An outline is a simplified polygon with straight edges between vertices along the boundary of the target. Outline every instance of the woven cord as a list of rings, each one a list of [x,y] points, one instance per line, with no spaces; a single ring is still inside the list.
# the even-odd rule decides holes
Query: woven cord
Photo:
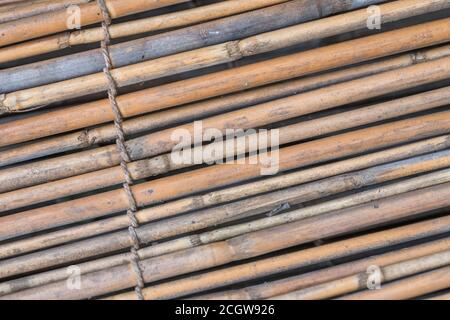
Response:
[[[111,38],[109,30],[109,26],[111,23],[111,17],[106,5],[105,0],[97,0],[103,16],[102,29],[104,34],[104,38],[101,42],[101,50],[106,66],[103,70],[108,82],[108,97],[114,116],[114,123],[117,135],[116,144],[121,158],[120,165],[124,174],[125,182],[123,185],[129,204],[129,210],[126,211],[130,222],[128,230],[133,245],[130,250],[130,263],[135,274],[137,283],[135,290],[137,296],[139,300],[145,300],[142,291],[144,285],[144,281],[140,264],[140,259],[138,252],[140,245],[140,241],[136,231],[139,226],[136,216],[137,208],[137,204],[131,188],[133,184],[133,180],[128,167],[128,163],[131,162],[131,158],[126,147],[125,140],[125,136],[123,128],[123,117],[117,103],[117,85],[111,74],[113,67],[109,49]]]

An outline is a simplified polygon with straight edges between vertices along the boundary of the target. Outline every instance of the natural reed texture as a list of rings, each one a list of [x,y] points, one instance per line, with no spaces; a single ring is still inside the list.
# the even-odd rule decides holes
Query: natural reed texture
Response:
[[[450,76],[450,57],[404,68],[402,73],[391,71],[372,76],[285,98],[204,119],[202,123],[203,128],[213,128],[223,131],[230,128],[245,129],[253,128],[346,104],[431,82],[444,79]],[[119,164],[120,158],[115,145],[111,145],[82,152],[11,168],[0,171],[0,192],[4,192],[81,174]],[[304,122],[280,129],[280,144],[287,143],[314,136],[314,130],[320,130],[322,134],[347,127],[340,122],[349,120],[348,125],[366,124],[371,122],[366,120],[378,121],[377,117],[398,116],[414,110],[411,105],[417,106],[416,112],[428,107],[435,107],[449,103],[450,88],[444,88],[440,91],[432,92],[423,97],[418,96],[396,103],[378,106],[381,110],[375,113],[376,107],[367,110],[367,118],[362,117],[356,112],[350,115],[346,114],[329,119],[334,126],[330,125],[329,131],[318,129],[323,127],[320,121],[312,122],[309,128],[303,130]],[[182,129],[193,134],[195,127],[195,122],[185,125],[160,131],[127,141],[126,146],[132,161],[169,152],[178,144],[172,137],[173,131]],[[163,174],[167,167],[180,168],[176,164],[172,166],[172,162],[166,159],[162,162],[159,158],[154,165],[148,163],[146,167],[150,169],[153,175]],[[406,111],[397,110],[402,104]],[[298,108],[298,103],[302,103],[302,108]],[[390,111],[395,106],[394,112]]]
[[[112,38],[117,38],[154,31],[190,25],[196,23],[207,21],[277,4],[289,1],[287,0],[255,0],[251,1],[243,0],[229,0],[182,11],[177,11],[157,16],[129,21],[125,23],[118,23],[110,26],[109,29]],[[3,63],[63,49],[68,47],[100,41],[103,39],[103,32],[101,28],[92,28],[67,32],[18,44],[0,48],[0,63]]]
[[[378,201],[379,205],[375,209],[373,204],[359,206],[312,218],[238,236],[225,241],[218,242],[153,258],[142,260],[140,262],[145,282],[152,282],[205,269],[222,265],[235,261],[243,260],[315,240],[369,228],[368,227],[409,217],[450,204],[450,183],[440,185],[388,198]],[[56,282],[29,292],[22,291],[20,298],[68,299],[92,297],[131,287],[135,285],[135,278],[129,267],[124,265],[84,275],[80,280],[83,290],[68,290],[65,281]]]
[[[359,130],[294,146],[283,148],[279,154],[279,170],[283,171],[308,165],[315,164],[328,160],[392,145],[400,142],[413,141],[446,133],[450,127],[450,111],[447,111]],[[30,210],[0,218],[0,239],[7,239],[21,235],[88,219],[104,216],[111,213],[126,210],[128,204],[128,200],[123,190],[119,189],[61,203],[46,207]],[[216,165],[136,185],[132,187],[138,207],[204,190],[246,180],[259,176],[262,169],[267,166],[263,163],[255,165],[231,164]]]
[[[225,291],[209,294],[196,296],[192,299],[205,300],[258,300],[265,299],[325,283],[360,272],[366,272],[369,267],[374,265],[382,267],[391,264],[414,259],[433,254],[450,249],[450,237],[439,240],[433,241],[418,245],[412,246],[378,255],[337,265],[319,270],[305,273],[277,280],[238,289]]]
[[[316,286],[311,287],[301,290],[278,296],[273,297],[273,299],[282,300],[311,300],[326,299],[363,289],[368,289],[369,281],[367,271],[364,271],[358,274]],[[448,250],[419,258],[381,267],[375,265],[378,269],[373,272],[378,272],[379,278],[376,283],[372,284],[374,286],[380,286],[380,289],[388,282],[437,268],[450,265],[450,251]]]
[[[208,227],[274,210],[284,203],[293,205],[334,194],[424,172],[442,167],[447,167],[450,163],[450,156],[448,152],[441,157],[419,157],[413,161],[407,160],[358,172],[303,185],[197,212],[143,226],[135,231],[142,243],[148,243],[202,229]],[[188,236],[144,249],[141,258],[147,258],[218,241],[223,240],[239,235],[318,215],[327,212],[357,205],[367,202],[433,185],[450,181],[450,171],[443,170],[437,172],[408,180],[402,183],[398,183],[320,204],[280,215],[193,236]],[[126,232],[117,232],[80,242],[71,244],[0,262],[0,277],[7,277],[15,274],[44,268],[59,263],[68,262],[75,257],[79,259],[114,251],[127,247],[130,240]],[[2,258],[58,244],[63,240],[59,232],[4,245],[0,249]]]
[[[245,57],[255,55],[308,41],[351,31],[365,26],[367,22],[367,9],[362,10],[301,25],[275,31],[241,40],[237,42],[231,42],[195,50],[116,69],[111,72],[116,84],[120,87],[206,67],[238,60]],[[103,73],[99,73],[20,91],[6,94],[2,102],[6,109],[12,112],[65,100],[103,91],[107,89],[108,83]],[[424,2],[420,0],[406,0],[380,6],[383,23],[403,19],[413,15],[419,15],[430,10],[438,10],[450,8],[450,0],[430,2]]]
[[[383,56],[444,42],[450,39],[449,18],[437,21],[401,29],[372,36],[324,47],[270,60],[252,64],[231,70],[223,71],[176,82],[121,96],[117,99],[120,109],[124,117],[129,117],[147,112],[154,111],[186,103],[234,92],[328,69],[368,60]],[[5,134],[0,137],[0,146],[8,145],[106,122],[112,120],[113,116],[107,100],[102,100],[30,117],[0,125],[0,130]],[[441,61],[442,68],[449,64],[444,57]],[[427,33],[427,37],[419,36]]]
[[[450,287],[450,266],[448,266],[414,276],[383,285],[380,290],[367,290],[340,298],[346,300],[355,300],[364,299],[377,300],[379,299],[388,300],[409,299],[418,297],[430,293],[446,289]]]
[[[242,92],[187,105],[177,108],[153,113],[128,120],[123,123],[123,127],[126,134],[134,134],[156,129],[167,126],[202,118],[224,112],[296,94],[330,85],[403,67],[436,59],[450,55],[450,46],[448,45],[395,57],[384,60],[321,75],[288,81]],[[11,148],[0,152],[0,167],[18,162],[37,158],[57,153],[89,147],[99,143],[111,142],[116,136],[114,125],[104,125],[104,126],[88,129],[62,136],[58,136]]]
[[[0,24],[1,33],[0,34],[0,46],[11,44],[66,30],[69,28],[67,21],[70,15],[64,9],[53,12],[44,13],[39,15],[8,22]],[[106,0],[106,4],[110,13],[112,18],[116,18],[136,13],[159,8],[189,1],[190,0],[145,0],[141,1],[129,0]],[[102,21],[102,14],[97,2],[93,1],[88,3],[82,3],[78,5],[79,10],[80,26],[92,24]]]

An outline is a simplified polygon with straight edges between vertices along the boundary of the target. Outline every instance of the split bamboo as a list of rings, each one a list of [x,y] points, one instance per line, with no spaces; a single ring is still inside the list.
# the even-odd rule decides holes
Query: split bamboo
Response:
[[[333,159],[379,148],[391,146],[397,143],[417,140],[449,132],[450,110],[355,131],[313,141],[281,149],[278,157],[279,161],[278,170],[284,171]],[[6,216],[0,218],[0,239],[8,239],[17,236],[102,216],[128,209],[128,199],[123,189],[118,189],[82,198]],[[161,201],[180,197],[204,190],[220,187],[258,177],[267,165],[252,158],[256,165],[239,164],[226,164],[216,165],[136,185],[132,187],[138,206],[144,206]]]
[[[157,129],[193,120],[197,120],[223,112],[227,112],[291,95],[297,94],[342,82],[376,74],[433,60],[450,55],[450,45],[438,47],[383,60],[320,75],[280,83],[208,100],[176,108],[153,113],[124,121],[123,126],[125,134],[129,135]],[[100,127],[92,128],[61,136],[53,137],[9,148],[0,152],[0,167],[45,156],[93,146],[98,143],[105,143],[113,141],[116,137],[115,126],[109,124]]]
[[[359,29],[367,25],[367,9],[362,10],[279,30],[233,42],[229,42],[169,56],[112,70],[111,74],[117,86],[121,87],[185,72],[234,61],[247,57],[290,46],[315,39],[323,38]],[[6,94],[0,102],[8,112],[24,111],[30,108],[62,101],[104,91],[108,89],[108,82],[103,73],[98,73]],[[436,10],[450,8],[450,0],[438,0],[434,2],[424,2],[420,0],[398,1],[380,6],[380,10],[383,14],[382,19],[384,23],[398,20]]]
[[[272,299],[279,300],[312,300],[327,299],[346,294],[352,292],[362,290],[367,290],[369,285],[369,280],[367,270],[358,274],[326,283],[321,285],[315,286],[285,294],[273,297]],[[445,266],[450,265],[450,251],[448,250],[430,255],[386,266],[373,266],[378,268],[373,271],[378,273],[379,277],[373,285],[382,288],[386,282],[390,282],[402,278]]]
[[[348,300],[368,299],[373,300],[378,300],[380,299],[389,300],[410,299],[445,289],[450,288],[450,267],[444,267],[438,269],[387,284],[382,286],[380,290],[367,290],[357,293],[342,297],[341,299]]]
[[[190,25],[245,12],[289,1],[287,0],[259,0],[255,1],[239,0],[229,0],[221,2],[185,10],[173,12],[157,16],[129,21],[125,23],[114,24],[109,27],[111,38],[119,38],[149,32]],[[0,63],[8,62],[51,52],[78,45],[103,41],[103,32],[101,28],[92,28],[67,32],[18,44],[0,48]]]
[[[203,119],[202,124],[203,129],[212,128],[224,132],[228,129],[248,129],[260,127],[272,123],[324,110],[403,89],[448,78],[450,74],[450,57],[404,68],[402,74],[395,70],[339,84],[293,96]],[[15,167],[0,171],[0,192],[5,192],[39,184],[106,168],[119,164],[120,156],[115,144],[107,146]],[[416,96],[366,109],[363,117],[357,112],[330,117],[330,126],[324,128],[322,123],[325,119],[306,123],[307,128],[304,130],[305,122],[280,129],[280,145],[292,142],[356,125],[360,125],[384,119],[439,106],[450,103],[450,86],[440,90]],[[172,136],[175,130],[185,130],[193,135],[196,126],[194,122],[149,134],[127,141],[126,145],[131,159],[137,160],[170,152],[177,144],[181,146],[180,142],[174,140]],[[172,166],[173,162],[167,159],[171,155],[164,155],[151,161],[144,167],[155,176],[169,169],[178,169],[177,165]],[[192,142],[187,140],[183,146],[188,147]],[[300,102],[302,107],[298,107]]]
[[[372,204],[359,206],[312,218],[242,235],[231,239],[140,261],[144,281],[147,283],[223,265],[235,261],[243,260],[297,245],[311,242],[315,240],[334,236],[369,228],[373,226],[411,217],[424,212],[443,207],[450,204],[450,183],[440,185],[380,200],[377,208]],[[124,265],[84,275],[80,280],[83,290],[68,290],[65,281],[56,282],[43,287],[22,291],[19,298],[24,299],[36,298],[47,299],[80,299],[93,297],[129,288],[135,285],[136,278],[128,265]],[[266,241],[269,237],[272,241]],[[178,267],[183,264],[183,268]]]
[[[258,300],[265,299],[325,283],[360,272],[365,272],[371,266],[376,265],[381,267],[434,254],[446,250],[450,249],[450,237],[439,240],[433,241],[418,245],[412,246],[378,255],[333,266],[319,270],[305,273],[277,280],[238,289],[225,291],[209,294],[195,296],[190,299],[207,300]]]
[[[0,24],[0,47],[7,45],[59,32],[70,29],[67,21],[70,15],[64,8],[57,11],[44,13],[42,14]],[[142,1],[126,0],[106,0],[105,2],[112,18],[116,18],[141,12],[155,9],[189,1],[190,0],[146,0]],[[96,1],[85,3],[78,4],[80,23],[79,27],[88,25],[103,21],[102,13],[98,4]]]
[[[278,212],[280,207],[284,204],[294,205],[327,196],[428,171],[449,166],[450,160],[450,153],[445,153],[447,161],[436,156],[424,157],[376,167],[352,174],[348,174],[243,200],[217,207],[146,225],[136,230],[141,242],[146,243],[184,234],[227,222],[268,212]],[[150,247],[142,250],[141,258],[143,259],[187,249],[197,246],[227,239],[250,232],[259,230],[349,207],[422,188],[450,181],[450,170],[443,170],[402,182],[352,195],[279,215],[192,236],[187,236]],[[129,234],[125,232],[114,232],[104,236],[90,239],[7,260],[0,261],[0,278],[30,271],[37,270],[72,261],[119,250],[130,246]],[[55,234],[48,234],[16,242],[8,243],[0,247],[1,258],[17,255],[59,244],[63,241],[68,242],[67,235],[61,237],[62,231]],[[118,264],[122,261],[121,257],[117,257]]]
[[[120,96],[117,100],[122,113],[125,118],[178,105],[267,84],[367,60],[444,42],[450,40],[450,18],[401,29],[295,54],[228,70],[176,82]],[[4,133],[0,138],[0,146],[4,146],[31,140],[50,135],[69,131],[113,120],[113,115],[107,99],[53,111],[0,125],[0,130]],[[442,58],[440,62],[442,67],[449,65],[448,61]]]

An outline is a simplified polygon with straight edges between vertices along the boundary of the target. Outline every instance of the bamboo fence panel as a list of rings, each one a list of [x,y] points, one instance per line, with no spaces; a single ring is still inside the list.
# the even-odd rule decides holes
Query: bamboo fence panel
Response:
[[[270,60],[252,64],[231,70],[223,71],[172,83],[140,91],[118,97],[119,108],[125,118],[178,105],[275,82],[287,79],[363,61],[448,41],[450,36],[449,24],[450,18],[437,21],[349,41]],[[107,100],[100,100],[7,123],[0,125],[0,129],[5,133],[0,139],[0,146],[26,141],[54,134],[91,126],[113,120],[113,115]],[[441,65],[448,65],[446,59],[442,57]],[[417,36],[426,33],[427,37]]]
[[[450,46],[446,46],[410,53],[381,61],[315,76],[284,82],[225,96],[187,105],[182,107],[154,113],[138,117],[124,121],[123,126],[124,130],[127,135],[142,133],[148,130],[154,130],[183,122],[199,119],[221,113],[291,95],[298,94],[330,85],[363,77],[444,57],[450,55]],[[14,147],[0,152],[0,167],[45,156],[93,146],[99,143],[111,142],[116,136],[114,125],[104,125],[104,126],[92,128],[65,135],[38,141],[21,146]]]
[[[367,9],[362,10],[315,21],[301,25],[275,31],[240,40],[236,42],[229,42],[140,63],[125,67],[114,69],[112,75],[117,85],[121,87],[185,72],[238,60],[247,57],[290,46],[315,39],[324,38],[362,28],[367,25]],[[10,93],[5,95],[2,103],[9,112],[30,108],[104,91],[109,85],[103,73],[99,73],[20,91]],[[415,15],[419,15],[434,10],[441,10],[450,7],[450,1],[437,3],[413,0],[409,2],[395,2],[379,7],[383,14],[381,18],[385,23],[402,19]],[[421,3],[425,8],[420,8]]]
[[[270,298],[291,292],[327,283],[343,277],[362,272],[366,272],[370,266],[377,266],[381,267],[392,264],[414,259],[433,254],[449,249],[450,245],[450,240],[448,237],[441,240],[433,241],[418,245],[396,250],[362,259],[340,264],[319,270],[305,273],[265,283],[233,290],[228,290],[210,294],[194,296],[192,299],[201,300],[258,300]]]

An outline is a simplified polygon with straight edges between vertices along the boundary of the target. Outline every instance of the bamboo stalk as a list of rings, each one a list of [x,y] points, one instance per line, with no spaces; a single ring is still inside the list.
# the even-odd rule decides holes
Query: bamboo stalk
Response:
[[[444,149],[448,147],[450,142],[448,136],[431,139],[362,156],[292,173],[222,190],[185,198],[138,211],[136,217],[140,223],[149,222],[174,216],[184,212],[203,209],[212,206],[259,194],[321,179],[394,161]],[[17,254],[18,246],[33,248],[44,239],[47,245],[54,245],[108,232],[115,231],[128,225],[128,220],[123,216],[116,217],[70,228],[41,237],[34,237],[30,240],[23,240],[0,246],[1,258],[13,254]],[[23,194],[30,196],[29,192]]]
[[[0,7],[0,23],[3,23],[11,21],[29,17],[45,13],[67,8],[71,5],[76,5],[90,2],[92,0],[40,0],[38,1],[29,1],[25,3],[21,3],[10,5],[11,6]]]
[[[176,108],[153,113],[124,121],[123,126],[125,134],[135,134],[201,118],[269,101],[275,99],[316,89],[326,86],[403,67],[436,59],[450,55],[450,46],[448,45],[408,54],[338,71],[330,72],[323,75],[313,76],[297,80],[293,80],[246,91],[218,98],[211,99]],[[93,146],[98,143],[112,142],[116,137],[115,126],[110,124],[99,127],[87,129],[62,136],[52,137],[11,148],[0,152],[0,167],[57,153],[70,151]]]
[[[315,2],[300,0],[294,0],[288,2],[196,25],[181,29],[117,44],[110,46],[109,50],[113,64],[115,68],[190,50],[234,40],[319,18],[322,16],[319,7],[321,8],[324,16],[343,11],[347,11],[354,1],[344,2],[336,0],[324,0],[320,6]],[[45,84],[103,71],[104,63],[100,48],[80,53],[8,69],[0,72],[0,94]],[[357,1],[361,5],[374,1],[372,0]]]
[[[279,171],[284,171],[344,156],[389,146],[400,142],[413,141],[449,132],[450,111],[446,111],[360,130],[285,148],[279,152]],[[102,216],[128,209],[128,199],[123,189],[119,189],[46,207],[30,210],[0,218],[0,239],[6,239],[29,233],[34,232]],[[131,188],[139,207],[213,188],[257,177],[261,174],[261,170],[266,165],[259,163],[255,165],[235,164],[225,164],[212,166],[136,185]]]
[[[148,112],[154,111],[219,95],[238,91],[312,73],[367,60],[404,51],[439,43],[450,39],[449,18],[438,21],[367,37],[274,59],[252,64],[231,70],[223,71],[172,83],[120,96],[118,102],[124,118]],[[93,102],[22,119],[0,125],[0,130],[4,133],[0,138],[0,146],[8,145],[54,134],[73,130],[113,120],[113,115],[107,99]],[[441,61],[443,67],[449,64],[444,57]],[[428,36],[418,36],[424,34]]]
[[[124,67],[114,69],[111,74],[117,85],[121,87],[198,69],[239,60],[243,58],[294,45],[299,43],[331,36],[359,29],[367,25],[367,9],[361,10],[279,30],[233,42],[229,42],[182,53]],[[1,102],[9,112],[22,111],[38,106],[58,102],[107,90],[108,82],[103,73],[98,73],[6,94]],[[420,0],[407,0],[395,2],[380,6],[384,22],[391,22],[432,11],[450,8],[450,0],[438,0],[430,2],[424,2]]]
[[[431,297],[433,298],[426,299],[429,300],[450,300],[450,293],[446,293],[438,295]]]
[[[0,47],[11,44],[63,31],[69,29],[67,22],[69,15],[65,10],[57,10],[59,11],[44,13],[39,15],[8,22],[0,24],[1,33],[0,34]],[[112,18],[116,18],[141,12],[155,9],[180,3],[186,2],[189,0],[149,0],[141,1],[119,0],[106,0],[106,5]],[[97,2],[82,3],[78,5],[79,9],[80,26],[84,26],[103,21],[102,14]]]
[[[255,1],[239,0],[229,0],[221,2],[185,10],[165,14],[157,16],[129,21],[125,23],[112,24],[109,29],[111,38],[119,38],[149,32],[190,25],[245,12],[289,1],[287,0],[259,0]],[[3,63],[51,52],[78,45],[98,42],[103,39],[103,32],[101,28],[91,28],[76,31],[72,31],[22,43],[5,47],[0,49],[0,63]]]
[[[302,267],[328,261],[345,256],[349,256],[366,251],[393,245],[442,233],[449,230],[450,217],[444,217],[377,232],[360,236],[286,254],[242,264],[179,279],[153,285],[145,289],[143,293],[146,299],[167,299],[180,297],[237,283],[259,278],[292,270]],[[136,299],[135,293],[126,293],[110,297],[110,299]]]
[[[272,299],[279,300],[312,300],[327,299],[360,290],[368,289],[368,277],[367,270],[363,272],[316,286],[314,286],[304,289],[273,297]],[[383,286],[385,282],[390,282],[402,278],[445,266],[450,265],[450,251],[448,250],[430,255],[385,266],[377,266],[380,273],[380,281],[377,285]]]
[[[367,271],[368,267],[375,265],[382,267],[389,265],[430,255],[446,250],[450,249],[450,238],[443,238],[445,239],[428,242],[418,245],[412,246],[365,258],[345,263],[319,270],[305,273],[281,279],[238,289],[196,296],[191,299],[199,300],[258,300],[265,299],[325,283],[354,274]]]
[[[136,231],[141,242],[147,243],[195,231],[219,224],[271,211],[285,203],[292,205],[354,189],[447,166],[450,162],[450,157],[447,152],[447,161],[431,166],[427,163],[439,161],[439,157],[421,157],[392,164],[376,167],[352,174],[347,174],[300,186],[279,191],[225,205],[146,225]],[[450,181],[450,170],[441,171],[387,186],[330,201],[273,217],[258,220],[192,236],[187,236],[141,250],[141,259],[148,258],[223,240],[254,231],[259,230],[345,208],[429,186]],[[0,277],[8,277],[16,274],[45,268],[77,259],[83,259],[93,255],[98,255],[119,250],[130,246],[128,232],[116,232],[99,237],[7,260],[0,261]],[[49,234],[7,244],[1,246],[1,258],[17,255],[55,245],[68,240],[60,236],[61,232]],[[120,264],[123,259],[119,255],[115,263]]]
[[[342,297],[343,300],[359,300],[364,299],[377,300],[381,299],[388,300],[411,299],[423,295],[448,288],[450,285],[450,267],[444,267],[438,269],[391,283],[385,285],[379,290],[367,290]]]
[[[440,185],[381,200],[379,207],[375,209],[372,205],[356,207],[317,217],[239,236],[231,239],[149,259],[140,261],[144,281],[148,283],[218,266],[232,262],[246,259],[323,238],[360,230],[379,224],[391,222],[403,218],[411,217],[417,214],[445,206],[444,203],[450,204],[450,183]],[[83,290],[68,290],[65,280],[34,289],[22,291],[19,298],[24,299],[40,298],[45,299],[76,299],[92,297],[128,288],[135,285],[135,278],[129,266],[125,265],[87,274],[80,279]]]
[[[450,57],[417,65],[404,68],[402,74],[395,70],[351,81],[250,107],[203,119],[202,124],[203,128],[214,128],[225,133],[226,129],[247,129],[259,127],[276,122],[385,94],[450,77]],[[0,171],[0,192],[5,192],[81,174],[92,171],[99,170],[119,164],[120,160],[119,152],[114,144],[103,147],[6,169]],[[328,129],[323,128],[322,119],[306,124],[307,128],[301,123],[280,129],[280,145],[355,125],[368,123],[392,116],[397,116],[450,103],[450,87],[422,95],[414,96],[409,99],[396,101],[391,104],[380,105],[367,109],[363,118],[358,112],[331,117]],[[131,159],[137,160],[169,152],[179,143],[172,138],[174,130],[185,130],[191,134],[194,134],[195,122],[170,128],[127,141],[126,145]],[[151,171],[154,176],[162,173],[173,166],[169,159],[156,158],[154,166],[147,164],[146,168],[154,167]],[[186,148],[192,142],[184,142]],[[302,109],[297,106],[302,103]],[[173,168],[180,168],[176,164]]]

